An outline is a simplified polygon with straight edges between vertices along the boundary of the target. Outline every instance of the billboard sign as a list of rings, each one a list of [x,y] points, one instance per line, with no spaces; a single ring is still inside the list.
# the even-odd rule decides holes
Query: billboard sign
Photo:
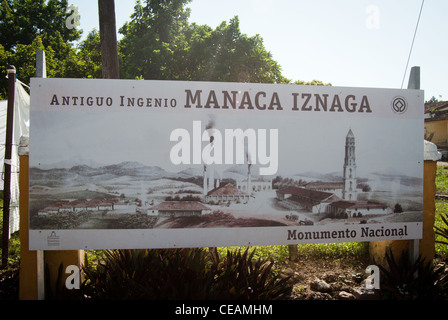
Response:
[[[421,238],[423,202],[423,90],[408,90],[239,83],[128,80],[36,79],[31,81],[30,147],[30,249],[155,248],[283,244],[367,241]]]

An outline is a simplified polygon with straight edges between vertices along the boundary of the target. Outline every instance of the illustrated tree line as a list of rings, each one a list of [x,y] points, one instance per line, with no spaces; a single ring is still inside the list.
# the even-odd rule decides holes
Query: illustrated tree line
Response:
[[[136,0],[134,11],[125,24],[117,27],[122,37],[118,42],[119,66],[120,78],[126,79],[247,82],[262,83],[284,83],[324,85],[321,81],[306,82],[299,80],[294,82],[284,77],[280,66],[265,47],[261,35],[249,36],[241,32],[237,15],[214,28],[189,22],[190,10],[187,6],[191,0]],[[10,64],[16,67],[18,79],[29,85],[29,79],[35,76],[36,50],[44,50],[46,55],[47,76],[63,78],[102,78],[100,32],[95,29],[89,32],[85,38],[80,41],[83,30],[76,28],[67,28],[66,23],[72,13],[67,0],[1,0],[0,21],[0,73],[6,76],[6,65]],[[7,79],[0,77],[0,99],[7,99]],[[95,1],[91,5],[98,5]]]

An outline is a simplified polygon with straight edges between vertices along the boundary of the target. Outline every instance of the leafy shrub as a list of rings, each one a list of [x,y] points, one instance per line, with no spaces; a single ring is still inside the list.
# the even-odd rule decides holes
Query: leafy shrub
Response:
[[[403,251],[399,259],[396,259],[390,249],[386,254],[386,258],[388,265],[388,269],[378,265],[385,277],[382,277],[381,289],[383,298],[389,299],[406,300],[413,300],[417,299],[422,300],[446,299],[447,287],[448,280],[443,268],[435,268],[431,262],[427,262],[419,256],[415,262],[411,263],[408,251]]]
[[[272,273],[273,262],[263,258],[254,259],[255,250],[249,253],[248,248],[244,252],[238,251],[232,252],[227,250],[227,256],[219,264],[216,272],[218,277],[215,285],[219,294],[219,299],[236,299],[240,300],[249,299],[264,299],[268,300],[281,299],[285,299],[290,295],[292,287],[288,283],[289,278],[280,279]]]
[[[155,249],[151,250],[105,250],[104,258],[96,264],[90,263],[84,266],[85,280],[82,285],[81,290],[84,296],[93,299],[160,299],[164,300],[181,299],[276,299],[287,298],[293,287],[288,284],[288,279],[279,279],[272,271],[273,262],[266,259],[253,259],[254,251],[250,253],[248,249],[244,252],[228,252],[226,257],[221,259],[216,255],[212,258],[205,249]]]
[[[86,278],[81,288],[87,296],[96,299],[189,299],[203,299],[204,292],[209,286],[213,279],[207,268],[206,257],[201,250],[197,249],[162,249],[158,250],[106,250],[103,260],[96,265],[87,265],[83,267]]]
[[[436,239],[435,242],[448,245],[448,214],[444,213],[446,214],[441,214],[440,217],[444,224],[444,226],[434,226],[435,232],[435,234],[440,236],[443,239]]]

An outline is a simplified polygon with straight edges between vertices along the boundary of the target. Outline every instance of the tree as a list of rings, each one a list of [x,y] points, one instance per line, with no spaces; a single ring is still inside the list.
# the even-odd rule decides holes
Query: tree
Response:
[[[262,38],[258,35],[251,37],[241,33],[239,26],[239,18],[235,17],[228,22],[222,22],[215,30],[207,25],[188,24],[189,10],[184,7],[191,0],[177,0],[173,1],[159,0],[137,1],[131,21],[125,24],[119,31],[123,34],[123,38],[120,42],[120,74],[126,78],[133,78],[141,76],[145,79],[165,79],[188,80],[223,81],[278,83],[288,82],[282,77],[280,65],[272,59],[272,55],[264,47]]]
[[[249,36],[242,33],[239,27],[239,18],[236,16],[228,21],[224,21],[215,28],[188,22],[190,12],[186,5],[192,0],[137,0],[131,19],[118,30],[124,36],[118,44],[120,73],[121,78],[140,79],[193,80],[267,83],[292,83],[289,79],[283,78],[280,66],[266,49],[261,35]],[[0,33],[2,41],[0,45],[0,74],[6,74],[6,64],[16,65],[18,79],[26,83],[35,76],[36,50],[44,50],[46,54],[47,72],[48,77],[95,78],[102,78],[100,35],[97,30],[92,30],[76,48],[73,41],[80,38],[82,30],[67,28],[65,23],[71,14],[67,9],[67,0],[1,0],[0,19]],[[7,92],[7,80],[0,76],[0,99],[5,99]],[[297,81],[293,84],[322,85],[332,85],[316,80],[309,82]]]
[[[46,1],[42,0],[35,1],[27,0],[2,0],[0,14],[0,33],[2,41],[0,48],[0,74],[6,74],[5,65],[12,64],[17,68],[17,76],[23,81],[29,83],[29,78],[35,76],[35,56],[36,50],[45,50],[46,54],[48,76],[65,76],[69,66],[68,62],[74,59],[76,52],[71,42],[80,38],[81,30],[67,28],[65,22],[70,13],[67,9],[67,0],[50,0]],[[7,81],[0,77],[0,98],[5,99],[7,91]]]
[[[239,18],[236,16],[228,22],[223,22],[214,30],[206,26],[198,26],[194,24],[190,27],[190,31],[186,37],[190,47],[190,52],[186,60],[188,64],[186,68],[192,76],[193,80],[244,82],[271,83],[284,83],[288,81],[281,75],[281,69],[279,64],[273,60],[271,53],[265,49],[262,38],[258,35],[251,37],[241,33],[239,26]]]
[[[303,85],[309,85],[326,86],[331,86],[331,83],[325,83],[319,80],[317,80],[313,79],[312,81],[308,81],[298,80],[292,83],[292,84]]]
[[[76,78],[102,78],[102,68],[101,51],[100,36],[98,30],[94,29],[87,35],[86,39],[81,42],[76,49],[76,53],[73,49],[72,56],[66,62],[67,67],[65,71],[65,77]]]
[[[395,203],[394,209],[394,213],[402,213],[403,211],[402,207],[398,202],[396,205]]]
[[[182,52],[185,48],[187,44],[183,40],[183,31],[188,24],[187,20],[189,15],[189,11],[183,7],[191,0],[176,0],[172,1],[162,0],[146,0],[144,4],[138,0],[134,8],[134,12],[131,16],[132,20],[124,24],[118,31],[123,34],[123,39],[119,42],[120,60],[120,73],[123,78],[133,78],[140,76],[146,79],[177,79],[181,67],[175,64],[182,58]],[[177,53],[181,55],[176,57]]]
[[[41,38],[38,35],[31,44],[17,44],[15,48],[15,52],[7,51],[0,43],[0,74],[6,74],[6,65],[9,64],[16,66],[16,73],[21,81],[29,82],[30,77],[34,77],[36,73],[36,56],[35,51],[44,49]],[[0,80],[0,99],[6,99],[8,90],[7,84],[7,80],[2,77]],[[51,58],[53,51],[48,49],[47,53]]]
[[[51,46],[55,49],[59,43],[59,36],[63,43],[68,43],[79,39],[82,31],[72,28],[73,29],[66,28],[65,22],[70,14],[67,10],[67,0],[2,0],[0,14],[0,33],[4,50],[14,52],[18,44],[26,45],[31,43],[35,40],[36,36],[40,36],[44,47]],[[63,51],[58,54],[64,54]]]
[[[442,102],[442,97],[440,94],[439,97],[441,99],[439,99],[434,96],[433,96],[428,100],[424,102],[426,103],[433,103]]]

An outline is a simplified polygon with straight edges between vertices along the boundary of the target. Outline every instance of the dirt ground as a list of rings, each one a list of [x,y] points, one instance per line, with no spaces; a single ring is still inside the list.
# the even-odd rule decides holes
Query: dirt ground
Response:
[[[365,279],[369,276],[365,272],[368,265],[370,265],[368,256],[360,258],[349,258],[337,259],[322,257],[300,257],[295,261],[289,261],[284,264],[283,269],[281,273],[286,276],[292,276],[291,280],[294,284],[293,291],[291,299],[304,300],[344,300],[367,299],[377,299],[380,297],[372,290],[365,290]]]
[[[5,269],[0,269],[0,301],[5,300],[17,300],[19,292],[19,265],[12,265]]]
[[[294,287],[291,299],[296,300],[332,300],[359,299],[359,288],[364,286],[364,279],[366,279],[365,269],[369,264],[367,258],[357,259],[343,258],[345,259],[335,260],[329,258],[303,257],[294,262],[288,261],[281,265],[281,274],[285,276],[291,276],[291,280],[294,284]],[[17,266],[4,270],[0,270],[0,300],[17,300],[18,296],[19,274]],[[316,288],[312,283],[317,278],[326,282],[330,287]]]
[[[378,290],[366,290],[366,281],[368,274],[365,272],[368,265],[370,265],[368,255],[359,258],[351,257],[346,257],[336,260],[332,258],[311,256],[305,257],[300,257],[295,261],[287,261],[275,267],[280,269],[281,276],[290,276],[290,280],[293,284],[293,290],[290,299],[293,300],[379,300],[381,298]],[[0,270],[0,301],[9,300],[18,300],[19,292],[19,269],[17,265],[5,270]],[[448,276],[448,262],[441,260],[437,262],[441,266],[444,271],[445,276]]]

